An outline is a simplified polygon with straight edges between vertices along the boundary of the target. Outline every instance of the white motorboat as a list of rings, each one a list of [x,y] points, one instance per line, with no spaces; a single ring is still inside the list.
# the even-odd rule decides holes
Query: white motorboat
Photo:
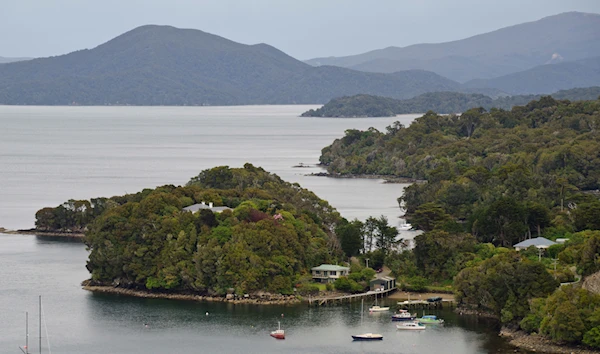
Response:
[[[411,314],[409,311],[402,309],[397,310],[400,311],[397,313],[392,315],[392,321],[413,321],[417,318],[416,314]]]
[[[409,321],[411,322],[404,322],[396,325],[397,329],[402,330],[425,330],[426,326],[423,324],[413,321]]]

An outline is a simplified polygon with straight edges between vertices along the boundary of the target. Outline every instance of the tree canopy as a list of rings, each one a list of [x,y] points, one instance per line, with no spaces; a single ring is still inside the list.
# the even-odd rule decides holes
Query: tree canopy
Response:
[[[232,288],[237,294],[263,290],[285,294],[292,293],[295,282],[313,266],[334,261],[342,255],[339,243],[332,231],[340,220],[339,214],[327,203],[298,185],[284,182],[279,177],[247,163],[243,168],[219,167],[203,171],[183,187],[165,186],[117,198],[115,205],[106,210],[89,224],[85,239],[90,251],[87,267],[95,283],[160,291],[223,294]],[[181,209],[186,206],[204,201],[232,208],[216,214],[206,209],[194,214]]]

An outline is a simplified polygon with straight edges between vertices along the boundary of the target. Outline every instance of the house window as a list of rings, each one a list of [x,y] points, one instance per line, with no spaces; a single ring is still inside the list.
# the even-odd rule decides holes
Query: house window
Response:
[[[336,276],[336,271],[330,271],[330,275],[332,276]]]
[[[324,276],[328,276],[328,271],[324,271],[323,274]]]

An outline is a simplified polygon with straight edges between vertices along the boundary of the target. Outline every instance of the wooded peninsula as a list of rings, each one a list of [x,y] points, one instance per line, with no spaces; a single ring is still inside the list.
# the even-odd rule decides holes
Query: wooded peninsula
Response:
[[[303,113],[301,117],[392,117],[399,114],[420,113],[431,111],[443,114],[461,113],[474,107],[481,107],[487,110],[494,108],[509,110],[516,105],[524,105],[531,101],[540,99],[542,95],[527,95],[501,96],[494,99],[483,94],[477,93],[445,92],[428,92],[409,99],[402,100],[386,97],[362,94],[358,95],[335,98],[316,110],[312,109]],[[559,91],[550,95],[556,99],[581,100],[592,100],[600,96],[600,87],[579,88]]]

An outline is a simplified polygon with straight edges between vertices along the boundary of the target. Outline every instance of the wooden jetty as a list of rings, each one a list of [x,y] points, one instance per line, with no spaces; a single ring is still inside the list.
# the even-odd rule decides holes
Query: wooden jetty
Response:
[[[370,291],[363,293],[338,296],[313,297],[309,296],[308,301],[310,305],[315,305],[320,306],[332,304],[340,304],[346,302],[351,302],[355,300],[363,299],[366,297],[371,297],[375,298],[375,296],[382,297],[388,295],[392,292],[397,291],[397,287],[385,290],[377,291]]]

